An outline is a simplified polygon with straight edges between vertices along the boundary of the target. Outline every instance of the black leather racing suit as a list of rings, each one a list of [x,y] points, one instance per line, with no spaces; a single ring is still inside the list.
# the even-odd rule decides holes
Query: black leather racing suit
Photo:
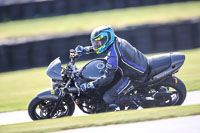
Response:
[[[145,81],[148,69],[148,65],[147,60],[143,53],[142,53],[125,40],[118,37],[116,37],[114,44],[113,44],[109,47],[107,57],[107,61],[105,73],[104,75],[94,81],[94,85],[97,89],[110,83],[111,83],[114,78],[115,74],[115,72],[119,69],[122,71],[123,75],[121,79],[111,88],[107,91],[105,92],[104,97],[104,101],[109,104],[119,104],[127,101],[126,97],[123,101],[124,94],[125,95],[127,94],[123,92],[128,92],[125,90],[130,89],[128,90],[134,89],[134,87],[131,83],[133,79],[141,82],[141,83]],[[122,97],[120,100],[119,96],[121,96]]]

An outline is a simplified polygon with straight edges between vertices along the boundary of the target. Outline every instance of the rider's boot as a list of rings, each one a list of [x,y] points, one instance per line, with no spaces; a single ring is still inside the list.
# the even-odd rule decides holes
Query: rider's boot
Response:
[[[116,108],[120,107],[116,104],[109,104],[108,109],[107,111],[110,112],[111,111],[115,111],[116,109]]]
[[[120,107],[116,104],[109,104],[109,108],[115,108]]]
[[[130,95],[132,96],[126,95],[122,97],[121,97],[116,100],[115,101],[116,104],[119,105],[129,105],[129,108],[132,109],[137,109],[139,106],[137,102],[135,101],[138,101],[138,97],[137,99],[136,95]]]
[[[139,107],[140,103],[140,101],[138,97],[136,96],[138,95],[133,95],[135,94],[129,96],[129,98],[130,103],[131,103],[128,109],[137,109]]]

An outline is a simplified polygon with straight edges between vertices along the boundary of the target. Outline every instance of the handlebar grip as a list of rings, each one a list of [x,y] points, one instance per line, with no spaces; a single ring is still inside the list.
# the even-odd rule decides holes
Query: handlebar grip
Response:
[[[83,53],[84,49],[84,47],[80,45],[79,45],[75,48],[75,52],[78,53]]]

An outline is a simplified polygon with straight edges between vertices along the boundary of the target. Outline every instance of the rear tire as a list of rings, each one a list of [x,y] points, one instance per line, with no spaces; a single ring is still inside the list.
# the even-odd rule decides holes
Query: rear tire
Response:
[[[172,104],[175,105],[180,105],[185,101],[187,90],[186,92],[186,88],[183,82],[178,78],[174,76],[171,77],[166,79],[166,80],[159,84],[159,86],[170,87],[176,90],[177,92],[178,97],[177,101],[174,101],[176,102]]]
[[[29,115],[33,121],[34,120],[49,119],[48,114],[50,112],[53,107],[53,105],[57,103],[57,101],[56,100],[52,100],[46,99],[47,100],[41,99],[40,99],[37,97],[35,97],[31,102],[29,105],[28,110]],[[68,116],[72,116],[74,112],[75,108],[75,107],[74,103],[68,103],[64,105],[67,106],[67,109],[63,107],[65,106],[60,106],[61,110],[59,110],[58,115],[53,117],[54,118],[56,118]],[[39,113],[37,113],[37,110],[39,110]],[[45,116],[45,112],[47,115],[48,116]],[[61,112],[64,111],[66,112]]]

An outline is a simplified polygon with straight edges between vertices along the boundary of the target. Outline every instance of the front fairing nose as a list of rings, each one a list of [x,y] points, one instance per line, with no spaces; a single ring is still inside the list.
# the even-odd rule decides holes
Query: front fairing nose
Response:
[[[61,72],[62,68],[61,67],[61,62],[60,58],[56,58],[55,60],[51,62],[47,69],[47,70],[46,74],[51,78],[57,80],[62,80]]]

